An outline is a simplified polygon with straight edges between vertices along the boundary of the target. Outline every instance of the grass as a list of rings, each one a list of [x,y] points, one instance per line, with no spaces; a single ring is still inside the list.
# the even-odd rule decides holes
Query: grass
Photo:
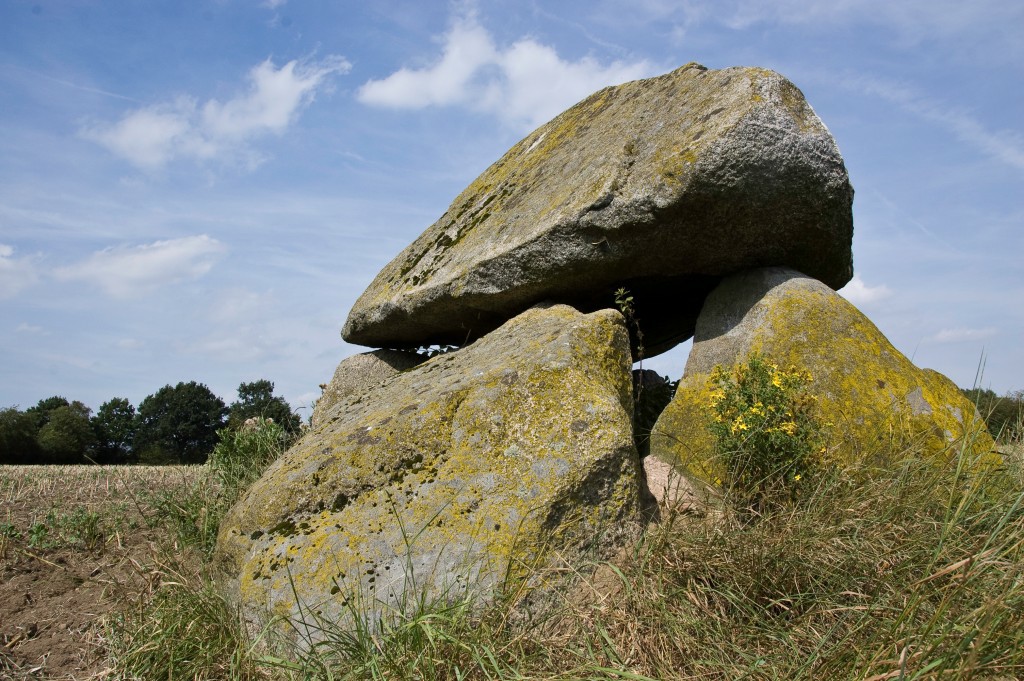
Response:
[[[149,522],[169,528],[169,543],[156,565],[147,568],[149,589],[107,622],[106,635],[116,679],[491,679],[860,679],[1012,679],[1024,677],[1024,442],[1003,440],[1004,469],[974,473],[966,460],[969,442],[952,449],[945,469],[921,461],[913,451],[894,452],[886,467],[857,466],[807,476],[806,492],[752,520],[728,506],[706,513],[670,512],[619,560],[580,570],[590,577],[565,596],[563,606],[542,621],[523,622],[514,614],[515,597],[483,609],[466,600],[426,602],[369,627],[357,616],[348,628],[312,618],[321,636],[306,652],[281,652],[242,625],[238,612],[219,593],[207,568],[222,515],[288,443],[278,431],[264,427],[225,435],[207,467],[190,471],[188,480],[139,494],[131,482],[97,468],[95,484],[121,485]],[[47,536],[86,537],[104,522],[102,510],[84,509],[40,518]],[[0,499],[16,499],[41,485],[57,499],[68,482],[55,475],[7,476],[0,491]],[[0,540],[32,529],[15,527],[0,518]],[[153,475],[180,476],[173,468]]]
[[[119,678],[147,681],[151,679],[229,679],[246,680],[269,678],[270,663],[257,658],[237,611],[221,596],[207,567],[215,544],[218,526],[227,510],[289,444],[289,437],[279,425],[263,421],[251,427],[221,432],[220,441],[201,473],[185,485],[159,489],[135,502],[155,510],[147,516],[152,526],[163,525],[172,540],[154,566],[146,568],[151,588],[107,622],[107,645]]]
[[[889,471],[834,471],[799,505],[748,524],[724,515],[715,521],[679,516],[655,531],[624,568],[623,588],[615,598],[568,621],[576,641],[591,628],[611,632],[596,662],[655,678],[756,679],[831,678],[970,678],[975,676],[1017,678],[1024,670],[1024,581],[1022,577],[1024,530],[1019,489],[994,495],[985,489],[991,479],[971,478],[909,461]],[[579,647],[574,656],[589,660],[593,654]]]
[[[237,430],[222,430],[219,435],[220,440],[204,469],[204,474],[196,477],[192,484],[173,488],[161,488],[146,496],[145,502],[157,510],[152,521],[169,525],[180,545],[201,550],[208,557],[212,554],[219,525],[223,517],[248,486],[257,480],[265,468],[287,448],[291,438],[282,427],[270,421]]]
[[[922,679],[1019,678],[1024,675],[1024,517],[1022,447],[1010,445],[1005,471],[968,475],[966,466],[952,465],[944,471],[901,455],[890,468],[832,471],[814,482],[814,488],[797,502],[751,523],[727,512],[705,515],[671,514],[617,565],[603,565],[604,583],[581,587],[550,619],[524,626],[512,617],[509,603],[480,611],[469,603],[429,604],[374,628],[341,629],[323,621],[324,640],[302,656],[274,657],[258,651],[206,576],[184,575],[169,568],[146,606],[120,623],[117,662],[128,678],[217,679],[584,679]]]
[[[140,596],[135,603],[107,620],[107,635],[111,661],[120,678],[143,681],[151,679],[229,679],[250,680],[268,677],[255,667],[247,638],[235,611],[220,595],[209,577],[193,569],[188,561],[181,561],[180,557],[170,557],[151,573],[156,577],[152,590]]]

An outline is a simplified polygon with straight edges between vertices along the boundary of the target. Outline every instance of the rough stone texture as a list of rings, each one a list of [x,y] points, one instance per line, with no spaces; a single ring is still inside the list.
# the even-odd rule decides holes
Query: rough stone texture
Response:
[[[668,515],[674,512],[703,511],[704,507],[691,482],[671,464],[660,460],[655,457],[649,456],[644,458],[642,463],[646,479],[647,487],[657,505],[658,513],[656,517],[660,520],[663,515]]]
[[[228,514],[219,535],[216,560],[226,579],[227,592],[240,601],[254,631],[273,615],[299,620],[298,631],[282,623],[280,633],[299,644],[306,633],[316,639],[316,629],[303,630],[314,614],[333,621],[350,617],[349,605],[364,609],[370,621],[420,598],[459,597],[468,590],[487,598],[526,574],[526,568],[562,559],[579,568],[587,556],[605,556],[631,537],[639,526],[640,464],[631,436],[631,364],[627,334],[621,314],[610,310],[584,315],[565,305],[530,309],[476,343],[394,376],[361,397],[336,404],[313,430],[277,461]]]
[[[707,481],[723,475],[713,457],[712,440],[706,427],[710,374],[716,365],[728,367],[744,363],[754,351],[786,368],[792,366],[809,371],[813,378],[809,389],[830,435],[826,459],[837,462],[885,460],[913,445],[913,450],[944,462],[950,455],[949,444],[965,434],[972,438],[974,454],[989,460],[993,443],[975,409],[951,380],[932,370],[917,368],[888,342],[878,329],[855,307],[825,285],[798,272],[782,268],[764,268],[729,277],[711,293],[698,320],[695,341],[675,397],[659,419],[652,435],[651,456],[680,465],[693,479]]]
[[[391,350],[377,350],[372,352],[358,354],[342,360],[336,369],[330,382],[324,387],[322,395],[316,402],[310,421],[311,427],[316,428],[322,423],[325,415],[337,404],[343,400],[361,395],[385,380],[405,370],[415,367],[427,359],[425,355],[414,352]]]
[[[838,289],[852,277],[852,188],[833,138],[792,82],[769,70],[737,67],[716,71],[691,63],[668,74],[599,91],[528,135],[463,191],[441,218],[382,270],[353,307],[342,333],[346,341],[376,347],[406,347],[438,343],[462,344],[487,332],[536,302],[553,299],[587,311],[612,306],[615,290],[622,285],[633,291],[648,358],[690,337],[704,297],[724,275],[760,266],[783,265],[800,269]]]
[[[635,369],[633,373],[634,417],[633,416],[634,436],[640,458],[644,459],[648,456],[650,445],[650,433],[660,415],[671,401],[673,393],[673,388],[668,379],[649,369]]]

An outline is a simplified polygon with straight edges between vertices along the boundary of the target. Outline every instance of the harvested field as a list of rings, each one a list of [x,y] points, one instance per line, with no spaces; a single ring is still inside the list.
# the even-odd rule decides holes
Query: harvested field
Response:
[[[166,533],[155,520],[154,493],[193,485],[203,467],[89,466],[0,466],[0,679],[96,679],[108,676],[103,629],[104,620],[118,605],[138,599],[159,581],[160,552],[167,550]]]

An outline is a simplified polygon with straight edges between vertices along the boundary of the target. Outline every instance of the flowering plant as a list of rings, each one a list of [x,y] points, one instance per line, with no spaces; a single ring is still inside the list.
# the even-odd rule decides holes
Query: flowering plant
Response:
[[[730,370],[716,366],[710,378],[709,428],[723,462],[725,480],[715,479],[716,484],[725,484],[744,508],[757,511],[775,502],[792,500],[816,461],[825,451],[821,429],[813,417],[815,400],[806,390],[812,379],[811,375],[794,367],[782,371],[775,363],[754,353],[747,362]]]

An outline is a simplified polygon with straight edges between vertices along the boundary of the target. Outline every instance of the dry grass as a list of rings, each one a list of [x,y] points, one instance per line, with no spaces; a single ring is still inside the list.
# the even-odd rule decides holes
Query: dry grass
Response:
[[[0,466],[0,500],[7,507],[29,500],[51,499],[57,502],[85,504],[107,504],[111,498],[121,495],[135,495],[144,490],[154,491],[173,487],[193,481],[204,466],[144,466],[50,465],[40,466],[18,465]]]
[[[114,678],[229,679],[700,679],[1011,679],[1024,677],[1024,446],[1003,444],[1006,470],[973,475],[954,451],[948,468],[922,465],[907,451],[886,468],[833,471],[820,476],[813,491],[797,503],[752,523],[730,514],[670,514],[621,560],[605,566],[551,617],[525,626],[510,616],[512,602],[481,611],[469,603],[427,604],[376,629],[342,629],[323,621],[327,640],[307,654],[270,657],[254,647],[202,568],[207,550],[201,545],[178,549],[149,567],[149,590],[109,622]],[[113,486],[173,487],[182,470],[150,469],[132,480],[115,471],[79,473],[78,484]],[[77,486],[59,471],[33,480],[7,474],[0,486],[5,501],[33,490],[59,496]],[[195,504],[179,493],[182,514],[208,507],[201,495],[215,493],[214,486],[194,484]]]
[[[147,566],[153,562],[154,548],[165,541],[158,527],[159,514],[148,502],[159,490],[169,494],[188,488],[197,477],[198,469],[104,467],[92,466],[0,466],[0,679],[92,679],[106,668],[101,622],[103,615],[116,610],[147,589],[153,579]]]
[[[814,491],[797,504],[753,522],[731,513],[671,515],[618,563],[600,567],[601,580],[582,585],[560,612],[541,622],[512,625],[511,602],[481,611],[469,603],[426,603],[376,629],[343,629],[321,621],[327,639],[307,654],[286,659],[251,657],[232,678],[252,678],[257,672],[292,679],[863,679],[922,679],[1021,678],[1024,669],[1024,472],[1014,447],[1002,472],[970,473],[956,456],[945,470],[905,457],[885,469],[833,471],[821,476]]]

